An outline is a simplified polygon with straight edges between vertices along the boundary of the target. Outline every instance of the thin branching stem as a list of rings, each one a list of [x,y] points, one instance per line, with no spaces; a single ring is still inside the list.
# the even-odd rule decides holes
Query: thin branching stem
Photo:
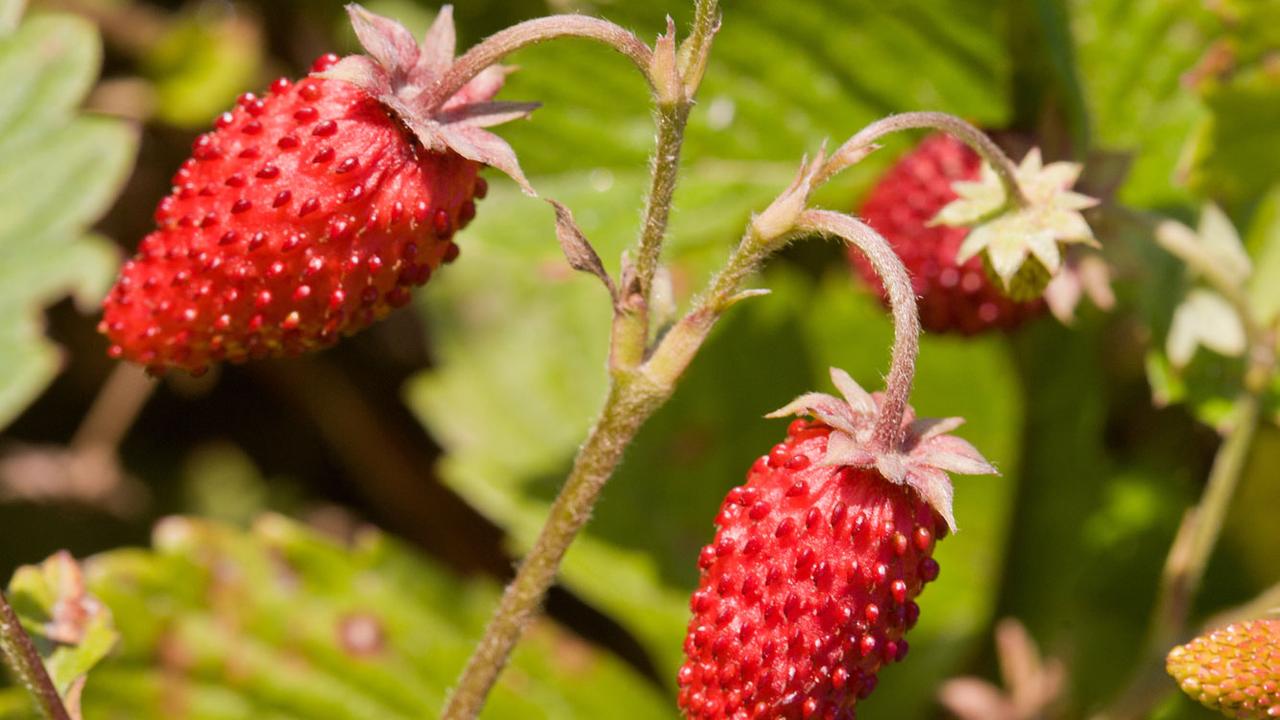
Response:
[[[28,690],[45,720],[71,720],[59,694],[47,671],[36,647],[2,592],[0,590],[0,653],[19,681]]]
[[[930,129],[943,131],[962,141],[976,152],[993,168],[1000,180],[1008,198],[1018,207],[1025,207],[1029,203],[1016,179],[1017,166],[984,132],[954,115],[938,112],[909,112],[889,116],[869,125],[854,135],[831,155],[831,160],[815,180],[815,185],[820,184],[844,168],[843,159],[849,157],[861,157],[867,148],[884,136],[900,131],[914,129]]]
[[[1235,402],[1232,428],[1217,451],[1201,501],[1186,514],[1168,554],[1162,576],[1142,661],[1132,681],[1111,706],[1096,716],[1092,720],[1135,720],[1146,717],[1157,702],[1175,689],[1164,673],[1164,658],[1173,646],[1185,639],[1189,614],[1210,558],[1220,536],[1228,510],[1246,465],[1261,415],[1261,397],[1255,392],[1244,390]]]
[[[637,245],[637,269],[631,278],[624,277],[618,300],[610,350],[610,388],[600,415],[585,441],[539,535],[501,599],[500,603],[442,712],[444,720],[470,720],[477,717],[523,631],[534,616],[558,572],[562,557],[587,521],[602,490],[637,431],[671,394],[676,382],[654,383],[640,368],[647,344],[650,293],[667,227],[678,172],[685,125],[697,84],[686,75],[683,93],[672,102],[659,102],[656,111],[658,137],[652,166],[652,181]],[[653,52],[630,32],[606,22],[578,16],[561,16],[523,23],[487,38],[460,57],[432,93],[440,103],[463,86],[468,80],[509,53],[535,42],[570,35],[602,40],[629,57],[649,79]],[[700,78],[717,20],[716,0],[696,0],[693,57]]]
[[[486,699],[525,628],[534,617],[548,589],[554,582],[562,559],[569,546],[587,521],[604,485],[612,474],[623,453],[643,423],[669,397],[669,391],[635,382],[612,384],[600,417],[588,435],[537,539],[522,563],[515,578],[507,587],[492,619],[442,712],[442,720],[472,720],[477,717]]]
[[[532,45],[559,38],[576,37],[598,41],[616,50],[631,60],[647,79],[652,53],[651,49],[632,32],[605,20],[582,15],[565,14],[532,19],[499,31],[474,45],[455,61],[431,90],[432,107],[438,107],[480,73],[512,53]]]

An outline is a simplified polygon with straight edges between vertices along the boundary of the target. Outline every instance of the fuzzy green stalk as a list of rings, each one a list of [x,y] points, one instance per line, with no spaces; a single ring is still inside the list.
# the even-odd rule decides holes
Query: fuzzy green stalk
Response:
[[[38,651],[32,640],[23,628],[19,619],[3,594],[0,590],[0,654],[23,686],[28,690],[44,720],[72,720],[59,694],[45,667]]]

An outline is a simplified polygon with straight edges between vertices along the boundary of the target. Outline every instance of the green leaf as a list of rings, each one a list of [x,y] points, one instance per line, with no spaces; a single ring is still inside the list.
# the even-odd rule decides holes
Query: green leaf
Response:
[[[261,31],[255,23],[229,10],[223,13],[210,6],[200,6],[180,15],[149,50],[143,62],[147,74],[154,79],[157,99],[157,115],[166,122],[183,127],[204,128],[218,114],[226,110],[240,93],[252,88],[262,69],[263,53]]]
[[[1232,209],[1246,208],[1280,179],[1280,108],[1280,75],[1267,67],[1259,65],[1236,70],[1226,82],[1212,82],[1204,92],[1204,98],[1209,114],[1196,135],[1189,181],[1191,187],[1206,196],[1216,198]]]
[[[170,720],[291,719],[357,720],[434,717],[479,635],[496,595],[492,586],[462,580],[418,558],[396,542],[371,529],[361,529],[350,546],[327,538],[281,516],[262,516],[248,533],[203,520],[173,517],[156,526],[153,550],[116,550],[84,561],[92,592],[111,608],[122,637],[121,647],[96,670],[84,693],[85,717]],[[534,623],[488,703],[482,718],[659,718],[672,716],[674,709],[652,684],[621,663],[545,620]],[[8,707],[0,694],[0,718],[29,717]]]
[[[36,644],[52,681],[72,716],[79,717],[80,694],[91,670],[106,657],[119,639],[110,613],[97,598],[86,592],[81,568],[68,553],[62,552],[35,566],[20,567],[13,576],[7,591],[13,606],[26,630]]]
[[[1007,120],[1010,110],[1006,92],[1010,70],[999,29],[1001,11],[996,4],[947,0],[930,4],[867,3],[856,0],[801,0],[781,6],[769,0],[739,0],[725,5],[723,22],[684,144],[688,161],[781,161],[789,166],[787,181],[803,153],[812,153],[824,138],[837,145],[867,123],[890,112],[912,109],[946,110],[994,128]],[[530,49],[512,58],[521,70],[510,77],[503,97],[544,102],[532,121],[502,128],[530,175],[608,167],[641,168],[646,162],[653,140],[647,93],[641,75],[625,60],[595,45],[582,43]],[[650,39],[665,29],[666,6],[650,3],[599,3],[598,12]],[[679,28],[687,28],[687,8],[677,7]]]
[[[1204,111],[1182,85],[1182,78],[1199,60],[1217,24],[1199,0],[1070,0],[1071,22],[1080,77],[1093,126],[1093,141],[1102,148],[1133,152],[1133,163],[1119,197],[1124,202],[1148,208],[1187,200],[1186,192],[1169,180],[1175,176],[1183,146]]]
[[[1246,245],[1254,261],[1254,271],[1249,288],[1252,307],[1260,322],[1266,325],[1275,321],[1280,314],[1280,183],[1271,188],[1255,212],[1246,240]]]
[[[71,292],[86,310],[107,290],[119,256],[108,241],[84,232],[107,209],[130,171],[136,147],[136,132],[121,121],[77,116],[76,108],[97,76],[101,48],[93,25],[75,17],[55,15],[33,18],[8,37],[0,38],[0,428],[13,419],[49,382],[58,368],[58,350],[43,337],[40,314],[43,306]]]
[[[1280,74],[1275,71],[1275,50],[1280,44],[1280,7],[1272,2],[1237,2],[1233,0],[1212,7],[1220,19],[1221,28],[1213,45],[1206,49],[1200,66],[1187,78],[1187,83],[1197,91],[1208,112],[1199,126],[1189,151],[1188,180],[1191,187],[1205,196],[1216,199],[1239,217],[1280,179]]]

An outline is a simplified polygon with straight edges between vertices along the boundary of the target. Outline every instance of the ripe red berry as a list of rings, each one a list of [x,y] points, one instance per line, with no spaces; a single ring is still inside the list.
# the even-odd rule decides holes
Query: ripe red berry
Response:
[[[917,594],[939,574],[932,547],[950,531],[950,485],[945,472],[989,473],[992,469],[968,443],[946,434],[957,420],[907,420],[901,447],[879,452],[869,440],[878,404],[841,371],[832,372],[846,399],[811,393],[778,413],[814,415],[815,421],[794,420],[784,441],[754,463],[745,484],[730,490],[716,519],[717,536],[700,554],[701,583],[691,600],[692,617],[684,647],[687,660],[678,674],[680,707],[689,718],[748,720],[783,718],[853,718],[855,704],[873,690],[881,666],[904,659],[909,646],[903,635],[918,621]]]
[[[1204,705],[1230,717],[1257,720],[1280,717],[1280,620],[1262,619],[1237,623],[1215,630],[1171,651],[1167,658],[1167,670],[1178,682],[1183,691]]]
[[[930,135],[886,172],[870,192],[860,210],[860,216],[885,237],[899,255],[910,272],[917,296],[922,326],[932,332],[954,332],[969,335],[993,329],[1011,329],[1043,312],[1043,301],[1016,302],[1006,297],[990,280],[979,257],[959,265],[954,260],[968,229],[930,224],[937,212],[957,197],[950,183],[960,180],[977,180],[982,159],[962,142],[944,134]],[[885,297],[878,276],[860,253],[851,250],[850,259],[866,281]]]
[[[445,9],[429,37],[440,46],[419,48],[399,25],[352,7],[356,30],[376,58],[325,56],[316,61],[312,75],[295,83],[278,79],[264,97],[247,94],[194,143],[192,155],[174,175],[172,193],[160,202],[155,214],[157,229],[145,238],[106,299],[100,328],[111,340],[110,354],[160,370],[172,366],[198,373],[214,362],[298,353],[328,345],[409,302],[409,288],[425,283],[437,267],[459,257],[452,237],[475,216],[475,200],[487,190],[477,171],[487,162],[521,178],[509,146],[480,128],[527,112],[528,107],[488,103],[501,84],[502,68],[489,68],[437,108],[420,89],[432,85],[451,63],[452,23]]]

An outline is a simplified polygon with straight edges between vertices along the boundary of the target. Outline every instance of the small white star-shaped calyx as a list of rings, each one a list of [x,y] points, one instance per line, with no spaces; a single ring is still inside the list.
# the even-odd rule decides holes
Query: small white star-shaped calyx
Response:
[[[1078,163],[1056,162],[1044,165],[1038,148],[1033,148],[1016,169],[1015,178],[1027,202],[1025,206],[1010,205],[998,175],[987,163],[983,165],[978,181],[957,181],[951,185],[959,197],[941,209],[932,222],[936,224],[973,227],[957,252],[956,263],[963,263],[985,251],[993,272],[1008,287],[1028,257],[1035,257],[1053,276],[1062,266],[1062,254],[1059,244],[1081,243],[1096,246],[1097,242],[1081,211],[1096,205],[1098,200],[1070,190],[1083,170]]]

